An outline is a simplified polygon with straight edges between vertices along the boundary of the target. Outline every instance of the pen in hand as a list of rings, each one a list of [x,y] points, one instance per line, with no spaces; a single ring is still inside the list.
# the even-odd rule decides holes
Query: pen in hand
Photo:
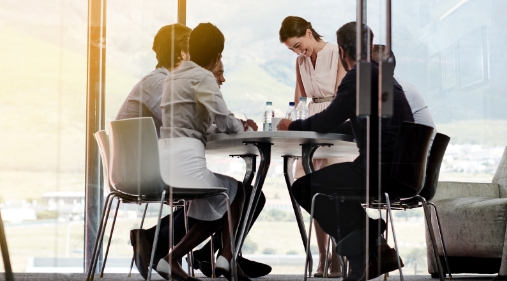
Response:
[[[254,131],[253,128],[252,128],[248,125],[246,126],[248,126],[246,130],[247,131]],[[247,122],[249,120],[247,116],[245,116],[247,115],[243,113],[244,116]]]

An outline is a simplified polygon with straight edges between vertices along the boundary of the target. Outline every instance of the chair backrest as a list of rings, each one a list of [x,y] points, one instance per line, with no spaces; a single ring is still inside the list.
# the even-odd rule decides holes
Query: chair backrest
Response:
[[[397,139],[393,158],[391,174],[387,191],[392,198],[408,198],[418,195],[423,187],[426,172],[427,156],[430,140],[434,130],[431,126],[407,122],[403,122]]]
[[[111,185],[116,189],[121,192],[133,195],[152,197],[160,196],[165,186],[160,174],[160,167],[157,135],[154,123],[152,117],[143,117],[114,121],[110,122],[111,135],[110,139],[111,155],[109,175]]]
[[[429,201],[433,198],[436,192],[441,164],[447,147],[450,141],[450,137],[441,133],[437,133],[431,147],[430,154],[428,160],[426,171],[426,177],[424,186],[419,195],[420,195]]]
[[[110,188],[111,186],[109,183],[109,174],[110,156],[109,137],[104,129],[95,133],[94,136],[96,140],[99,147],[104,173],[104,179],[105,179],[107,183],[107,187]]]

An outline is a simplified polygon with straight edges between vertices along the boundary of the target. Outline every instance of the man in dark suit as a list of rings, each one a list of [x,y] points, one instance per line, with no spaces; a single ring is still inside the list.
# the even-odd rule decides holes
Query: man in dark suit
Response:
[[[324,231],[330,235],[337,243],[337,253],[346,256],[350,262],[351,274],[343,280],[365,280],[366,271],[370,279],[397,268],[396,253],[386,244],[381,244],[380,249],[382,260],[379,268],[377,253],[374,249],[378,246],[379,234],[385,231],[385,222],[369,219],[369,240],[366,242],[366,221],[368,217],[360,202],[366,199],[366,180],[367,120],[356,115],[356,80],[357,76],[356,63],[356,22],[351,22],[342,26],[337,32],[340,60],[347,72],[338,88],[336,97],[325,110],[304,120],[291,121],[284,118],[278,125],[278,130],[305,131],[313,131],[321,133],[335,132],[344,122],[349,122],[359,150],[359,156],[352,162],[339,163],[324,168],[298,179],[291,188],[292,194],[296,200],[305,210],[310,211],[312,198],[317,193],[329,194],[329,197],[318,197],[314,213],[314,217],[319,223]],[[381,132],[382,136],[380,152],[382,156],[381,178],[388,178],[390,171],[390,163],[393,156],[395,144],[402,122],[406,121],[413,122],[413,114],[402,89],[396,82],[394,86],[393,97],[393,115],[389,118],[382,118]],[[378,80],[378,63],[372,60],[371,84],[372,104],[377,104]],[[366,264],[366,259],[365,255],[367,246],[370,250],[370,265]],[[371,121],[374,125],[376,116],[371,115]],[[369,28],[371,41],[373,41],[373,34]],[[370,192],[377,192],[376,186]]]

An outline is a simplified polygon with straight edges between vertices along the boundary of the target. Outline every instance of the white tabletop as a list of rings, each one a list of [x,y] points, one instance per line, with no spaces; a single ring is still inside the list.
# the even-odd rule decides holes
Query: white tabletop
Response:
[[[314,154],[314,159],[323,158],[345,156],[358,156],[358,149],[352,137],[340,134],[322,134],[306,131],[258,131],[256,132],[244,132],[233,134],[216,134],[208,136],[206,151],[206,155],[229,155],[252,154],[259,154],[258,149],[252,144],[245,145],[244,142],[272,143],[271,152],[271,157],[292,156],[301,156],[301,148],[300,144],[321,143],[332,144],[332,147],[320,147]]]

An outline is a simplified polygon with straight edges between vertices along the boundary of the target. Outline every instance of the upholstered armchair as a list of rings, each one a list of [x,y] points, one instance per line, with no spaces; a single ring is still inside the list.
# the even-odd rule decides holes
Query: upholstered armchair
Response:
[[[498,273],[500,278],[507,277],[507,238],[506,233],[507,211],[507,147],[504,152],[499,166],[491,183],[440,182],[435,196],[431,201],[436,205],[441,224],[450,266],[451,273]],[[435,262],[430,238],[426,229],[426,236],[428,264],[428,270],[432,277],[438,277],[438,270]],[[439,236],[436,220],[432,219],[433,229],[437,237]],[[442,245],[437,245],[442,264],[444,264]],[[432,216],[434,219],[435,213],[432,209]]]

